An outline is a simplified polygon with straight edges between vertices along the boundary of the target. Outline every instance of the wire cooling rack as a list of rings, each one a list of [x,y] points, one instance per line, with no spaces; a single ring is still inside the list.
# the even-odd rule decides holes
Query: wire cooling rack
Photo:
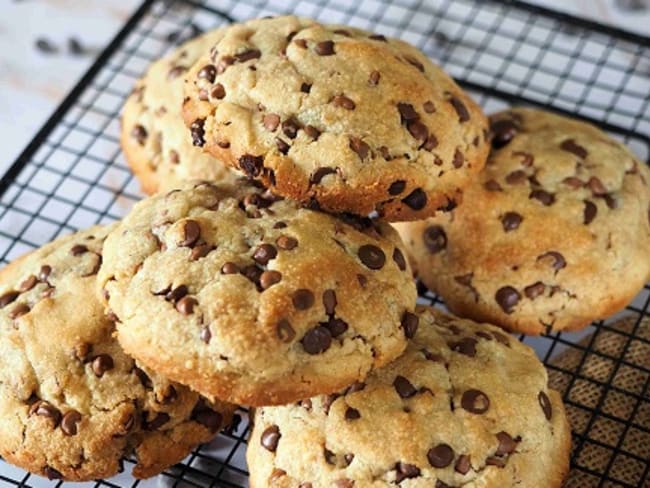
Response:
[[[433,58],[469,90],[489,113],[514,104],[538,105],[590,120],[628,144],[643,161],[650,159],[650,39],[515,1],[455,0],[243,0],[165,1],[148,0],[143,3],[0,181],[0,258],[6,262],[60,235],[97,223],[105,223],[120,218],[142,197],[119,149],[119,112],[127,94],[149,64],[185,38],[228,22],[259,16],[294,13],[325,21],[351,24],[412,42]],[[622,315],[632,316],[632,325],[624,330],[611,328],[612,320],[596,323],[578,334],[554,334],[538,338],[520,338],[534,347],[549,369],[564,375],[565,403],[582,414],[583,424],[573,435],[572,473],[567,486],[650,487],[650,462],[631,447],[627,435],[634,433],[636,443],[650,444],[650,365],[626,363],[624,351],[638,346],[650,351],[649,334],[638,334],[642,317],[650,315],[650,285],[646,287]],[[138,482],[129,477],[132,461],[125,460],[125,471],[112,479],[76,485],[91,487],[247,487],[247,476],[244,455],[248,424],[243,411],[243,421],[234,432],[222,435],[155,479]],[[0,486],[48,487],[68,485],[29,474],[0,461]],[[582,369],[589,354],[601,355],[613,364],[611,378],[594,378]],[[594,347],[600,334],[618,334],[621,354],[610,358]],[[570,347],[581,352],[582,360],[569,370],[548,361]],[[572,385],[592,384],[599,394],[586,399],[572,396]],[[607,408],[613,396],[626,398],[627,411],[621,415]],[[596,435],[596,420],[604,415],[614,430],[604,437]],[[633,374],[634,387],[622,387],[610,379],[619,374]],[[438,300],[421,289],[421,302],[440,304]]]

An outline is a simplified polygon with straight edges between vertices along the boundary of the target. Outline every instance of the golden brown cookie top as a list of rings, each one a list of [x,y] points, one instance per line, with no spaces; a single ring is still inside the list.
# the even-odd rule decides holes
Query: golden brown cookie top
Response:
[[[538,110],[514,109],[492,116],[493,147],[485,168],[466,192],[467,201],[447,216],[441,216],[418,223],[399,224],[400,231],[416,262],[419,273],[426,284],[441,294],[457,313],[499,324],[512,330],[530,333],[579,328],[598,318],[603,318],[625,306],[639,291],[650,275],[650,170],[624,146],[589,124]]]
[[[269,19],[257,19],[229,27],[218,42],[187,73],[183,114],[195,144],[226,163],[261,181],[275,193],[331,211],[365,215],[374,212],[389,220],[410,220],[431,215],[439,208],[446,209],[459,201],[462,189],[481,168],[487,155],[486,120],[479,108],[445,73],[416,48],[404,42],[346,26],[322,25],[310,20],[288,16]]]
[[[358,383],[335,395],[317,397],[291,405],[257,409],[247,455],[253,488],[267,487],[332,486],[386,487],[398,484],[407,487],[510,486],[559,487],[568,469],[570,434],[563,405],[557,392],[548,389],[546,371],[530,348],[492,326],[455,318],[428,307],[420,307],[412,317],[417,331],[401,358],[372,373],[363,383]]]
[[[98,282],[105,290],[110,309],[119,317],[118,338],[125,350],[149,367],[203,393],[255,405],[284,403],[319,394],[332,392],[363,378],[373,369],[397,357],[406,346],[402,317],[415,306],[416,290],[398,236],[388,224],[358,218],[338,217],[300,207],[296,202],[279,199],[243,180],[238,186],[199,183],[139,202],[108,240]]]
[[[136,363],[122,351],[113,335],[115,325],[104,315],[102,306],[95,296],[97,272],[102,261],[104,239],[114,226],[94,228],[61,238],[19,259],[0,272],[0,454],[7,460],[28,470],[50,478],[80,481],[108,477],[117,473],[120,459],[135,452],[136,462],[134,476],[149,477],[178,462],[200,443],[209,441],[230,419],[234,407],[220,402],[209,404],[187,388],[168,381]]]

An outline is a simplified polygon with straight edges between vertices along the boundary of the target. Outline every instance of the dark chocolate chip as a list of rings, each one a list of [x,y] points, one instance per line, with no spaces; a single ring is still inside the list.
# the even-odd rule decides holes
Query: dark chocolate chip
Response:
[[[201,244],[195,246],[192,250],[190,256],[190,261],[196,261],[206,256],[216,248],[208,244]]]
[[[566,267],[566,262],[562,254],[556,251],[549,251],[537,257],[537,261],[548,261],[551,266],[557,271],[558,271]]]
[[[213,65],[209,64],[200,69],[197,75],[197,79],[205,79],[210,83],[214,83],[217,73],[217,68]]]
[[[221,273],[224,274],[235,274],[239,273],[239,267],[235,264],[231,262],[226,262],[221,268]]]
[[[370,74],[368,80],[368,84],[372,86],[376,86],[379,83],[381,76],[379,71],[373,70]]]
[[[428,101],[423,104],[423,109],[426,113],[430,114],[435,112],[436,111],[435,106],[432,101]]]
[[[458,341],[449,343],[450,349],[456,352],[472,357],[476,357],[476,346],[478,342],[477,340],[471,337],[465,337]]]
[[[359,258],[364,265],[370,269],[376,270],[380,269],[384,266],[385,262],[385,255],[381,248],[373,245],[368,244],[360,247],[358,253]]]
[[[503,311],[507,314],[511,314],[514,308],[521,298],[520,293],[514,288],[510,286],[501,287],[495,294],[495,298],[497,302]]]
[[[197,242],[200,237],[201,233],[201,228],[198,222],[194,220],[189,219],[184,222],[182,239],[178,243],[179,246],[188,247],[192,247]]]
[[[42,265],[40,269],[39,274],[38,276],[40,281],[47,281],[48,278],[51,273],[52,269],[49,265]]]
[[[399,248],[395,248],[393,252],[393,260],[401,271],[405,271],[407,269],[407,265],[406,260],[403,254]]]
[[[328,328],[323,326],[318,326],[311,329],[306,333],[301,342],[305,351],[309,354],[319,354],[326,351],[331,346],[332,336]]]
[[[416,120],[407,122],[407,129],[413,138],[419,141],[426,141],[428,137],[429,133],[428,131],[428,127],[418,120]]]
[[[421,473],[420,469],[414,465],[401,462],[398,462],[395,467],[396,473],[396,477],[395,481],[399,484],[405,479],[409,479],[419,477]]]
[[[276,329],[277,336],[282,342],[286,343],[290,342],[294,339],[296,334],[295,331],[287,319],[282,319],[278,321]]]
[[[303,82],[301,85],[300,90],[301,92],[306,93],[310,93],[310,92],[312,85],[312,84],[307,83]]]
[[[347,110],[353,110],[357,107],[353,100],[343,95],[337,95],[333,97],[332,102],[335,106],[343,108]]]
[[[198,402],[191,414],[191,419],[209,429],[210,432],[215,433],[220,430],[223,420],[223,416],[218,412],[210,408],[202,402]]]
[[[370,39],[382,42],[387,42],[387,38],[383,35],[379,34],[373,34],[369,36],[369,40]]]
[[[285,155],[289,152],[291,146],[285,141],[282,139],[278,137],[275,138],[276,146],[279,152]]]
[[[485,189],[492,192],[501,191],[503,190],[500,184],[496,181],[492,179],[487,181],[484,185]]]
[[[275,131],[280,123],[280,119],[279,115],[273,113],[269,113],[264,116],[263,120],[263,124],[266,129],[272,132]]]
[[[331,465],[336,465],[336,454],[326,448],[323,449],[323,454],[326,462]]]
[[[446,234],[444,230],[441,226],[434,225],[426,228],[423,234],[423,241],[430,253],[435,254],[440,252],[446,249],[447,243],[447,238]]]
[[[338,337],[347,331],[349,326],[343,319],[331,317],[326,323],[320,323],[324,326],[330,331],[331,336],[334,338]]]
[[[194,308],[199,302],[194,298],[189,296],[185,296],[177,301],[175,307],[178,312],[184,315],[190,315],[194,312]]]
[[[294,238],[286,235],[282,235],[275,241],[278,247],[283,250],[292,250],[298,246],[298,241]]]
[[[507,335],[497,331],[493,331],[492,334],[497,342],[498,342],[508,347],[510,347],[510,342]]]
[[[401,325],[404,331],[405,336],[410,339],[414,337],[417,331],[419,323],[419,319],[417,315],[407,311],[403,315],[401,321]]]
[[[370,148],[368,144],[358,137],[350,136],[349,139],[349,147],[358,155],[361,160],[363,160],[367,158],[370,152]]]
[[[452,105],[457,113],[460,123],[470,120],[470,115],[468,110],[464,103],[460,99],[456,97],[451,97],[449,101]]]
[[[261,288],[265,290],[278,283],[281,281],[282,276],[280,272],[273,270],[268,270],[263,272],[260,276],[259,280]]]
[[[586,158],[588,154],[587,150],[582,146],[576,143],[574,139],[567,139],[561,143],[560,148],[571,153],[572,153],[582,159]]]
[[[400,397],[404,399],[409,398],[415,395],[417,391],[410,381],[402,375],[397,375],[393,383],[394,388]]]
[[[241,169],[250,177],[254,177],[259,176],[263,165],[264,160],[264,156],[254,156],[249,154],[245,154],[239,158],[238,162]]]
[[[498,456],[502,456],[510,454],[516,449],[517,443],[507,432],[502,431],[498,433],[497,432],[496,437],[499,443],[495,454]]]
[[[28,313],[29,313],[30,309],[30,308],[27,304],[23,303],[18,303],[17,305],[13,307],[11,311],[8,314],[9,318],[11,319],[15,319],[19,317]]]
[[[114,367],[114,362],[111,356],[107,354],[100,354],[93,359],[92,364],[92,369],[95,375],[96,376],[101,378],[106,372],[112,370]]]
[[[415,210],[419,210],[423,209],[426,205],[427,201],[427,195],[421,188],[417,188],[414,190],[401,201],[412,209]]]
[[[259,50],[255,49],[249,49],[245,51],[234,56],[238,62],[242,63],[253,59],[257,59],[261,57],[261,53]]]
[[[569,186],[574,189],[582,188],[585,184],[583,181],[576,177],[566,177],[568,178],[564,178],[563,183]]]
[[[505,119],[499,120],[492,123],[490,128],[492,135],[492,146],[496,149],[501,148],[508,144],[515,136],[517,134],[518,128],[517,124],[513,120]]]
[[[44,417],[51,421],[53,429],[59,425],[61,418],[61,414],[59,410],[47,401],[37,401],[31,405],[29,411],[29,415],[35,415]]]
[[[336,174],[336,169],[329,167],[319,167],[310,177],[310,184],[319,184],[324,177],[330,174]]]
[[[532,300],[541,295],[545,292],[545,284],[539,281],[535,283],[524,288],[524,293],[526,297]]]
[[[453,462],[454,456],[454,451],[449,445],[445,444],[440,444],[428,450],[427,457],[430,464],[435,468],[444,468],[448,466]]]
[[[3,308],[15,301],[20,294],[19,292],[15,291],[9,291],[0,296],[0,308]]]
[[[555,201],[555,196],[551,193],[541,189],[537,189],[530,192],[529,198],[539,200],[543,205],[548,206],[552,205]]]
[[[594,196],[601,196],[607,194],[607,190],[606,188],[600,179],[594,176],[588,180],[587,185],[591,191]]]
[[[406,187],[406,181],[404,180],[396,180],[389,186],[388,193],[391,195],[398,195],[402,193],[405,189]]]
[[[411,121],[417,120],[419,117],[412,104],[400,102],[397,106],[401,119],[402,124],[403,123]]]
[[[356,420],[360,418],[361,416],[359,411],[351,407],[348,407],[345,412],[345,419],[348,420]]]
[[[455,471],[463,475],[467,474],[471,467],[470,456],[463,454],[458,457],[454,467]]]
[[[304,131],[308,136],[314,140],[318,139],[321,133],[317,128],[311,125],[306,125],[303,129]]]
[[[272,244],[265,243],[258,246],[255,251],[253,255],[253,259],[258,263],[262,265],[266,265],[271,260],[276,258],[277,254],[277,250]]]
[[[515,170],[507,175],[505,179],[507,183],[512,185],[521,184],[527,181],[528,176],[524,170]]]
[[[427,138],[423,144],[422,143],[421,148],[425,150],[430,152],[431,151],[438,146],[439,143],[437,139],[434,134],[429,134]],[[462,158],[462,153],[461,156]],[[461,164],[462,166],[462,161]]]
[[[205,133],[204,129],[205,119],[197,119],[192,122],[190,127],[190,131],[193,145],[198,147],[202,147],[205,143],[205,138],[204,140]]]
[[[424,67],[422,63],[416,59],[411,56],[406,55],[404,58],[407,62],[413,66],[421,72],[425,72]]]
[[[70,254],[75,257],[86,253],[87,251],[88,253],[88,249],[85,245],[77,244],[72,247],[70,251]]]
[[[50,480],[62,480],[63,478],[63,474],[59,471],[47,465],[44,469],[44,473],[46,477]]]
[[[501,218],[502,225],[505,232],[516,230],[520,225],[524,218],[519,214],[515,212],[506,212]]]
[[[550,421],[552,417],[552,408],[550,400],[546,393],[541,390],[538,395],[538,400],[546,419]]]
[[[135,125],[131,131],[131,135],[140,145],[144,145],[148,136],[148,132],[147,131],[142,125],[138,124],[136,125]]]
[[[292,117],[282,122],[281,127],[283,132],[288,138],[293,139],[296,137],[300,126],[298,122]]]
[[[454,153],[453,159],[452,163],[455,168],[459,168],[463,166],[464,162],[464,157],[462,153],[459,149],[456,149]]]
[[[597,206],[592,202],[586,199],[584,202],[583,223],[586,225],[590,224],[595,218],[597,214]]]
[[[181,285],[168,292],[165,296],[165,301],[176,302],[183,297],[188,294],[188,289],[186,285]]]
[[[62,417],[61,424],[61,428],[64,434],[68,436],[75,436],[78,432],[78,428],[77,424],[81,421],[81,414],[74,410],[70,410]]]
[[[319,42],[315,45],[314,50],[318,55],[323,56],[327,56],[335,54],[334,42],[330,40]]]
[[[480,390],[475,389],[471,389],[464,392],[461,398],[461,407],[468,412],[475,414],[484,414],[489,408],[490,402],[488,396]]]
[[[327,315],[332,315],[335,313],[335,309],[337,304],[336,292],[332,289],[328,289],[323,292],[322,299],[323,304]]]
[[[504,458],[502,458],[495,456],[491,456],[487,458],[486,459],[485,464],[488,466],[496,466],[501,468],[505,467],[506,461]]]
[[[225,98],[226,94],[225,88],[221,83],[217,83],[214,87],[211,92],[212,97],[217,99],[221,99]]]
[[[170,418],[169,414],[162,412],[158,412],[154,418],[150,421],[146,420],[146,411],[144,414],[145,420],[143,420],[143,429],[149,431],[153,431],[157,430],[164,425],[169,422]]]
[[[292,302],[294,306],[297,310],[306,310],[312,307],[315,301],[314,295],[312,291],[308,289],[299,289],[294,291],[292,295]]]

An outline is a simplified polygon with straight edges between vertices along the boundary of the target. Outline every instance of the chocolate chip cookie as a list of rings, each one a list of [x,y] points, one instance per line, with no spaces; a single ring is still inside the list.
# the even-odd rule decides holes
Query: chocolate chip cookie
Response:
[[[466,202],[451,213],[415,223],[398,224],[399,229],[424,283],[443,297],[451,310],[460,315],[497,324],[511,330],[529,334],[578,329],[595,319],[609,316],[630,302],[650,276],[650,170],[625,147],[591,125],[537,110],[515,109],[492,116],[492,150],[486,166],[475,183],[465,191]]]
[[[374,212],[390,221],[413,220],[453,207],[460,199],[462,190],[483,165],[490,145],[486,142],[487,122],[479,107],[438,67],[416,48],[402,41],[346,26],[325,25],[291,16],[253,20],[227,28],[220,40],[187,72],[183,114],[194,144],[235,168],[260,181],[275,193],[332,212],[347,212],[364,216]]]
[[[112,476],[119,471],[121,457],[134,454],[136,461],[133,473],[138,478],[150,477],[184,458],[200,443],[209,441],[230,419],[234,407],[220,402],[209,403],[185,387],[168,381],[135,362],[122,351],[113,335],[115,324],[104,315],[102,305],[96,298],[96,274],[102,262],[102,248],[106,236],[115,226],[97,227],[61,238],[27,255],[0,271],[0,455],[6,460],[32,472],[53,479],[83,481]]]
[[[201,150],[193,146],[182,120],[181,111],[183,96],[183,78],[186,72],[199,58],[206,51],[224,35],[221,28],[185,43],[168,55],[152,64],[143,78],[139,80],[125,104],[122,115],[121,136],[121,144],[126,160],[138,179],[144,192],[149,194],[174,188],[183,181],[197,178],[217,181],[234,179],[232,172],[216,158],[203,154]]]
[[[199,183],[139,202],[107,241],[99,281],[111,312],[117,317],[118,339],[125,350],[145,365],[204,394],[250,405],[278,404],[332,392],[362,379],[372,370],[397,357],[404,350],[410,330],[405,322],[416,303],[416,289],[398,236],[388,224],[345,216],[337,217],[300,207],[296,202],[280,199],[243,181],[238,186]]]
[[[362,383],[356,383],[337,394],[316,397],[291,405],[256,409],[254,426],[247,452],[251,487],[371,487],[398,486],[437,488],[465,486],[559,488],[568,469],[570,444],[570,432],[564,408],[557,392],[548,388],[546,371],[531,349],[492,326],[455,318],[428,307],[421,307],[408,319],[415,333],[403,355],[392,363],[374,372]]]

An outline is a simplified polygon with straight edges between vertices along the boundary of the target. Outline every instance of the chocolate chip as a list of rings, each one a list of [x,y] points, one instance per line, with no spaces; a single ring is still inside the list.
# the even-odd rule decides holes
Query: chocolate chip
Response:
[[[299,289],[294,291],[292,295],[292,302],[294,306],[297,310],[306,310],[312,307],[315,301],[314,295],[312,291],[308,289]]]
[[[246,266],[241,270],[241,274],[254,283],[258,285],[263,270],[256,266],[254,263],[250,265]]]
[[[181,285],[168,292],[165,296],[165,301],[176,302],[188,294],[188,289],[186,285]]]
[[[404,331],[405,336],[410,339],[414,337],[417,331],[419,323],[419,319],[417,315],[407,311],[403,315],[401,321],[401,325]]]
[[[30,308],[27,304],[23,303],[20,303],[15,306],[12,309],[8,314],[9,318],[13,320],[19,317],[28,313],[29,313],[30,309]]]
[[[345,321],[339,318],[330,317],[329,321],[319,324],[325,327],[329,330],[332,337],[334,338],[338,337],[347,331],[349,326]]]
[[[190,257],[190,261],[196,261],[208,255],[211,251],[215,249],[215,247],[208,244],[202,244],[194,247],[191,252]]]
[[[51,421],[53,429],[58,426],[61,419],[61,414],[59,410],[48,402],[46,401],[38,401],[31,405],[29,411],[29,415],[36,415],[44,417]]]
[[[364,265],[370,269],[376,270],[380,269],[384,266],[385,262],[385,255],[383,251],[379,247],[372,245],[367,244],[360,247],[358,251],[358,255],[361,261]]]
[[[605,193],[605,194],[599,196],[604,199],[608,208],[613,210],[614,209],[618,208],[618,203],[616,199],[610,194],[609,193]]]
[[[550,206],[555,202],[555,198],[554,194],[553,194],[541,189],[537,189],[530,192],[529,198],[537,200],[546,206]]]
[[[558,252],[554,251],[549,251],[537,257],[537,261],[548,261],[553,268],[558,271],[566,267],[566,262],[562,254]]]
[[[343,95],[337,95],[333,97],[332,102],[336,107],[340,107],[349,110],[353,110],[357,107],[353,100]]]
[[[478,342],[476,339],[469,337],[464,337],[460,341],[449,343],[450,349],[456,352],[472,357],[476,357],[476,346]]]
[[[223,416],[218,412],[210,408],[200,401],[191,413],[191,419],[207,428],[210,432],[215,433],[220,429],[223,421]]]
[[[319,354],[326,351],[331,346],[332,336],[328,328],[323,326],[318,326],[311,329],[306,333],[301,342],[305,351],[309,354]]]
[[[595,218],[597,214],[597,206],[592,202],[588,200],[584,200],[584,204],[583,223],[586,225],[590,224]]]
[[[524,288],[524,293],[529,299],[533,300],[537,297],[541,295],[545,292],[545,285],[539,281],[535,283]]]
[[[245,51],[234,56],[238,62],[243,63],[250,60],[255,59],[257,59],[261,57],[261,53],[259,50],[255,49],[249,49]]]
[[[455,471],[463,475],[467,474],[471,467],[470,456],[463,454],[458,457],[454,467]]]
[[[307,48],[307,41],[304,39],[297,39],[293,40],[293,43],[300,47],[304,49]]]
[[[47,465],[44,469],[44,473],[46,477],[50,480],[62,480],[63,478],[63,474],[59,471]]]
[[[310,184],[319,184],[324,177],[330,174],[336,174],[336,169],[329,167],[319,167],[310,177]]]
[[[70,254],[75,257],[83,254],[87,252],[88,252],[88,248],[84,245],[78,244],[72,247],[70,251]]]
[[[204,129],[205,119],[195,119],[190,126],[190,131],[193,145],[198,147],[202,147],[205,143],[204,137],[205,133]]]
[[[290,342],[294,339],[296,334],[295,331],[287,319],[282,319],[277,322],[276,332],[277,336],[282,342],[286,343]]]
[[[326,41],[319,42],[315,45],[314,49],[317,54],[321,56],[327,56],[335,54],[334,46],[334,42],[330,40]]]
[[[407,129],[413,138],[419,141],[426,141],[428,137],[428,129],[426,125],[416,119],[415,121],[409,121],[407,124]]]
[[[421,146],[421,148],[425,150],[430,152],[431,151],[438,146],[438,141],[434,134],[429,134],[426,140]],[[461,164],[462,166],[462,161]]]
[[[587,157],[588,153],[584,147],[577,144],[574,139],[567,139],[561,143],[560,148],[573,154],[583,159]]]
[[[278,151],[284,155],[288,154],[289,150],[290,150],[290,146],[287,142],[282,139],[276,136],[275,140]]]
[[[187,67],[178,65],[173,67],[169,70],[167,75],[167,79],[171,80],[177,78],[183,74],[187,71]]]
[[[569,186],[574,189],[582,188],[585,184],[583,181],[576,177],[568,177],[563,179],[563,183]]]
[[[111,356],[107,354],[100,354],[93,359],[92,364],[92,369],[95,375],[96,376],[101,378],[106,372],[112,370],[114,367],[114,362]]]
[[[265,243],[258,246],[255,251],[253,255],[253,259],[258,263],[262,265],[266,265],[269,261],[277,257],[277,250],[272,244]]]
[[[328,289],[323,292],[322,299],[323,304],[327,315],[333,315],[335,312],[335,308],[337,304],[337,300],[335,292],[333,289]]]
[[[40,281],[47,281],[47,280],[51,273],[52,269],[49,265],[42,265],[40,269],[38,276]]]
[[[422,352],[425,358],[429,361],[441,363],[444,363],[445,361],[443,356],[437,353],[432,353],[423,347],[420,351],[421,352]]]
[[[81,414],[75,410],[71,410],[66,413],[63,417],[61,423],[61,428],[65,435],[69,436],[73,436],[78,433],[78,429],[77,425],[81,420]]]
[[[239,267],[235,264],[231,262],[226,262],[221,268],[221,273],[224,274],[235,274],[239,273]]]
[[[506,212],[501,218],[502,225],[505,232],[516,230],[520,225],[524,218],[519,214],[515,212]]]
[[[491,457],[486,458],[485,464],[488,466],[496,466],[501,468],[505,467],[506,461],[505,459],[494,456],[489,456]]]
[[[406,187],[406,181],[404,180],[396,180],[390,185],[388,189],[388,193],[393,196],[401,194],[405,189]]]
[[[304,131],[308,136],[314,140],[318,139],[321,133],[317,128],[311,125],[306,125],[303,129]]]
[[[393,260],[401,271],[405,271],[407,268],[407,264],[405,258],[403,254],[399,248],[395,248],[393,252]]]
[[[263,272],[260,276],[259,281],[261,288],[265,290],[278,283],[281,281],[282,276],[280,272],[273,270],[269,270]]]
[[[497,291],[495,295],[495,299],[502,309],[506,314],[511,314],[513,311],[513,307],[518,303],[521,298],[520,293],[514,288],[510,286],[506,286],[501,288]]]
[[[295,138],[298,132],[299,128],[299,124],[294,118],[290,118],[284,121],[283,121],[281,125],[282,131],[288,138],[293,139]]]
[[[323,449],[323,454],[326,462],[331,465],[336,465],[336,454],[326,448]]]
[[[225,88],[221,83],[217,83],[214,87],[211,92],[212,97],[217,99],[221,99],[225,98],[226,94]]]
[[[427,457],[430,464],[435,468],[444,468],[450,465],[454,458],[454,451],[449,445],[445,444],[440,444],[428,450]]]
[[[454,153],[453,159],[452,163],[455,168],[459,168],[463,166],[464,162],[464,157],[462,153],[459,149],[456,149]]]
[[[20,294],[19,292],[15,291],[9,291],[0,296],[0,308],[4,308],[5,307],[9,304],[15,301]]]
[[[440,252],[446,249],[447,243],[447,237],[444,229],[440,226],[435,225],[427,227],[423,233],[423,241],[430,253],[435,254]]]
[[[294,238],[286,235],[282,235],[275,241],[278,247],[283,250],[292,250],[298,246],[298,241]]]
[[[461,405],[464,410],[474,414],[484,414],[489,408],[490,403],[487,395],[481,391],[476,389],[471,389],[464,392],[461,398]]]
[[[354,409],[355,408],[348,407],[345,413],[345,419],[348,420],[356,420],[360,418],[361,416],[358,410]]]
[[[312,85],[304,82],[301,85],[300,90],[301,92],[306,93],[310,93],[310,92]]]
[[[606,194],[607,190],[602,182],[598,177],[592,177],[588,180],[587,185],[591,191],[594,196],[601,196]]]
[[[402,399],[409,398],[415,395],[418,392],[408,379],[403,376],[397,375],[393,383],[395,389],[398,394]]]
[[[421,472],[419,468],[414,465],[401,462],[398,462],[395,466],[396,473],[396,477],[395,481],[399,484],[405,479],[415,478],[420,476]]]
[[[201,329],[199,337],[204,343],[209,344],[211,340],[212,336],[209,326],[205,326],[201,328]]]
[[[515,136],[517,134],[518,128],[517,124],[513,120],[505,119],[492,122],[490,129],[492,133],[492,146],[496,149],[502,148],[510,142]]]
[[[370,73],[368,81],[368,85],[375,86],[379,83],[381,76],[379,71],[374,70]]]
[[[192,247],[198,240],[200,238],[201,228],[197,221],[188,219],[184,222],[182,239],[177,243],[179,246],[188,247]]]
[[[422,63],[416,59],[411,56],[406,55],[404,58],[407,62],[419,70],[419,71],[424,73],[424,67]]]
[[[263,124],[266,129],[272,132],[275,131],[280,123],[280,119],[279,115],[273,113],[269,113],[264,116],[263,120]]]
[[[361,160],[363,160],[367,158],[370,152],[370,148],[368,144],[358,137],[350,136],[349,139],[349,147],[358,155]]]
[[[382,42],[387,42],[387,38],[383,35],[379,34],[371,34],[369,37],[369,39]]]
[[[505,179],[507,183],[513,185],[517,184],[521,184],[527,181],[527,175],[525,171],[521,170],[517,170],[508,174]]]
[[[401,119],[402,124],[403,123],[411,121],[417,120],[419,117],[412,104],[399,102],[397,106]]]
[[[194,298],[189,296],[185,296],[177,301],[175,307],[178,312],[184,315],[190,315],[194,312],[194,308],[199,302]]]
[[[158,412],[157,414],[151,421],[143,420],[143,426],[144,430],[151,431],[157,430],[168,422],[169,422],[170,418],[169,414],[162,412]],[[143,415],[144,415],[146,419],[146,411]]]
[[[254,177],[259,176],[263,165],[264,160],[264,156],[254,156],[249,154],[245,154],[239,158],[238,162],[241,169],[250,177]]]
[[[209,83],[213,83],[216,77],[217,71],[214,65],[206,65],[202,68],[200,70],[197,75],[197,79],[206,79]]]
[[[414,210],[419,210],[423,209],[426,205],[427,201],[427,195],[421,188],[417,188],[414,190],[401,201]]]
[[[552,408],[550,400],[544,391],[540,391],[538,395],[538,400],[546,419],[550,421],[552,417]]]
[[[142,125],[139,124],[135,125],[131,131],[131,135],[140,145],[144,145],[146,141],[148,134],[147,130],[142,126]]]
[[[273,425],[266,428],[263,432],[260,439],[261,445],[267,450],[271,452],[275,452],[278,446],[279,441],[281,437],[280,429],[277,425]]]
[[[507,335],[503,334],[502,333],[497,331],[493,331],[492,334],[497,342],[498,342],[508,347],[510,347],[510,342]]]
[[[495,454],[498,456],[502,456],[510,454],[517,448],[517,442],[507,433],[503,431],[497,433],[496,437],[499,443],[498,447]]]

